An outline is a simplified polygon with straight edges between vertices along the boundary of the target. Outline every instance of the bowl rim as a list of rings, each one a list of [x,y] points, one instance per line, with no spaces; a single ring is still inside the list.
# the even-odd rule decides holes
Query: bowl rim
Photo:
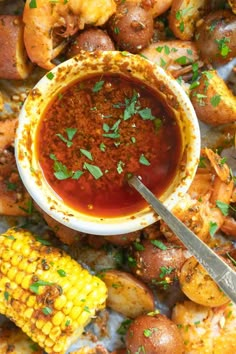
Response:
[[[42,191],[42,187],[35,181],[34,172],[29,161],[29,154],[26,148],[22,142],[22,137],[24,137],[30,124],[30,129],[36,129],[30,117],[28,107],[31,101],[34,105],[34,100],[31,94],[38,91],[47,96],[53,86],[49,76],[56,78],[61,73],[63,69],[70,70],[71,67],[79,69],[81,66],[81,58],[85,54],[81,54],[61,63],[49,72],[44,75],[32,89],[20,111],[19,117],[19,121],[16,133],[15,146],[15,153],[18,170],[25,186],[32,198],[39,206],[46,213],[60,223],[72,229],[89,234],[93,234],[102,236],[123,234],[139,230],[157,221],[159,217],[155,213],[149,205],[139,212],[127,216],[110,218],[102,217],[92,217],[81,213],[66,206],[66,214],[62,210],[58,210],[53,206],[49,205],[48,198]],[[122,52],[114,51],[106,51],[108,52],[86,53],[85,57],[90,59],[94,57],[97,63],[105,59],[110,58],[117,62],[130,58],[139,62],[145,68],[146,64],[153,70],[158,77],[168,83],[168,87],[176,96],[186,117],[191,125],[192,134],[191,145],[191,158],[188,162],[190,172],[186,176],[185,182],[178,186],[174,192],[163,202],[169,209],[173,208],[179,198],[185,194],[191,183],[195,175],[200,155],[200,130],[196,114],[188,96],[183,89],[171,75],[167,73],[164,69],[137,55],[128,53],[124,55]],[[52,188],[46,182],[50,198],[57,197]],[[59,196],[56,203],[62,203]],[[48,102],[44,104],[46,107],[50,99],[43,100]],[[34,106],[34,110],[37,111],[37,107]],[[86,77],[87,73],[81,76]],[[51,99],[55,96],[51,94]]]

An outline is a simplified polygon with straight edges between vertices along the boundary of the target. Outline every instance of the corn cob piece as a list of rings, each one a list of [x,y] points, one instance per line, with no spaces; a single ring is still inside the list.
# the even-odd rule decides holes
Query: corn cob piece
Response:
[[[63,251],[40,243],[29,231],[10,229],[0,236],[0,313],[8,317],[34,341],[48,353],[53,354],[64,354],[69,347],[81,334],[84,328],[95,314],[97,310],[104,308],[107,295],[106,285],[97,277],[90,275],[88,271],[82,268],[79,264]]]

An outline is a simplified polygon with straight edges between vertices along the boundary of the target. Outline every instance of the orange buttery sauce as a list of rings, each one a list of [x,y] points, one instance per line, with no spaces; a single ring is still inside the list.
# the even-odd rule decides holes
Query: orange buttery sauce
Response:
[[[118,75],[105,74],[98,76],[91,76],[75,83],[58,94],[53,101],[46,109],[40,123],[37,134],[37,154],[39,163],[48,183],[66,204],[83,213],[103,217],[113,217],[132,214],[145,206],[145,202],[139,194],[127,184],[127,179],[133,174],[141,176],[143,182],[158,196],[168,187],[174,176],[180,158],[181,144],[181,135],[175,120],[163,105],[155,92],[149,87],[138,81]]]

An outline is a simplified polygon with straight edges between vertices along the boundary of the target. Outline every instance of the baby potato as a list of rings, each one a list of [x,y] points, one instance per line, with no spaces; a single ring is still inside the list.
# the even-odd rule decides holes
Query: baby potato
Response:
[[[118,5],[116,13],[111,17],[108,23],[108,29],[110,34],[121,50],[126,50],[132,53],[136,53],[140,52],[143,48],[147,47],[151,40],[153,34],[154,28],[153,19],[152,15],[150,11],[145,9],[138,3],[127,1]]]
[[[111,39],[106,32],[100,29],[96,28],[90,28],[80,33],[74,38],[69,47],[66,54],[68,58],[70,58],[74,56],[80,52],[82,50],[91,52],[97,50],[104,50],[102,51],[111,50],[115,50],[115,47]]]
[[[199,50],[200,56],[206,63],[215,64],[221,63],[222,64],[227,62],[235,58],[236,54],[236,16],[229,10],[219,10],[210,13],[204,17],[197,28],[195,33],[196,45]]]
[[[104,281],[108,289],[108,293],[107,306],[129,318],[134,318],[144,313],[154,311],[155,307],[154,300],[154,296],[151,290],[144,284],[133,276],[128,273],[115,270],[109,270],[101,273],[100,274],[101,279]]]
[[[197,115],[200,120],[210,125],[215,126],[235,122],[236,120],[236,98],[227,86],[221,77],[213,70],[203,72],[198,81],[199,85],[191,91],[190,96],[193,105]]]
[[[135,264],[136,264],[134,268],[132,268],[136,275],[140,278],[146,283],[150,283],[158,286],[162,288],[167,289],[168,287],[177,277],[178,272],[185,261],[184,250],[180,247],[163,240],[157,240],[145,240],[140,244],[135,244],[136,250],[134,253]]]
[[[205,270],[194,257],[190,257],[184,264],[181,270],[179,277],[180,286],[185,295],[191,300],[198,304],[205,306],[213,307],[217,307],[225,304],[230,301],[229,299],[218,286]]]
[[[182,40],[191,40],[194,34],[196,22],[200,17],[202,13],[207,2],[206,0],[173,0],[173,1],[169,17],[169,25],[171,29],[176,37]]]
[[[21,16],[9,15],[0,15],[0,75],[0,79],[25,79],[30,73],[32,69],[32,65],[29,60],[27,56],[26,51],[24,47],[23,34],[23,24]]]
[[[149,314],[145,314],[136,318],[131,324],[127,332],[126,338],[126,342],[127,352],[131,354],[142,353],[152,354],[156,353],[161,354],[180,354],[184,353],[183,341],[181,337],[180,333],[176,325],[169,319],[165,316],[161,314],[157,314],[153,315]]]

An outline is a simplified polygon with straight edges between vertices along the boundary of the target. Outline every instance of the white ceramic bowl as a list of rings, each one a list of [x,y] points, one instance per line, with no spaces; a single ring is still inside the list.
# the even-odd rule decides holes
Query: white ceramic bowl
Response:
[[[99,52],[95,53],[83,53],[61,64],[53,69],[50,74],[45,75],[31,91],[26,100],[19,117],[19,123],[16,138],[16,157],[18,168],[24,184],[34,200],[49,215],[61,223],[73,229],[90,234],[105,235],[123,234],[144,228],[156,221],[158,217],[149,206],[132,215],[110,218],[105,218],[90,216],[79,212],[66,205],[48,184],[43,175],[36,157],[35,150],[36,133],[38,124],[43,113],[52,98],[61,90],[76,80],[84,78],[90,74],[105,73],[119,73],[128,77],[142,80],[155,90],[168,105],[175,114],[176,120],[180,127],[182,137],[181,168],[178,168],[172,183],[160,198],[170,210],[186,192],[194,178],[200,155],[200,133],[197,119],[189,98],[177,82],[161,68],[151,63],[142,57],[122,52]]]

